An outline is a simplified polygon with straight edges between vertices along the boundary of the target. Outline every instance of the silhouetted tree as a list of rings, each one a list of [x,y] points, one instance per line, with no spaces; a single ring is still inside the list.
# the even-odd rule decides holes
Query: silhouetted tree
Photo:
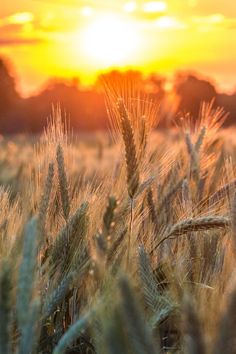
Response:
[[[106,111],[102,93],[98,92],[93,89],[82,90],[75,85],[74,82],[69,83],[63,82],[51,81],[47,87],[40,93],[36,96],[28,98],[25,102],[22,114],[24,114],[26,123],[27,131],[34,132],[40,131],[46,124],[47,119],[50,115],[52,110],[52,105],[56,105],[60,104],[61,108],[65,113],[69,119],[72,127],[78,130],[85,130],[104,129],[107,125]]]
[[[16,108],[20,103],[20,97],[16,90],[15,80],[11,74],[9,68],[4,60],[0,58],[0,131],[2,132],[14,130],[18,125],[16,114],[17,110]]]
[[[160,100],[164,98],[165,94],[165,88],[166,78],[160,75],[156,74],[152,74],[148,76],[145,81],[145,91],[152,95],[155,99]]]
[[[217,93],[214,86],[209,82],[198,78],[192,75],[179,74],[176,78],[174,86],[175,91],[179,95],[180,99],[179,109],[182,111],[186,111],[192,114],[195,119],[198,115],[200,106],[203,101],[209,102],[210,101],[217,96]]]
[[[166,79],[158,74],[154,74],[144,77],[140,71],[131,70],[122,72],[115,70],[100,76],[94,86],[86,89],[81,86],[78,77],[67,81],[51,79],[37,95],[24,99],[17,93],[15,80],[9,65],[0,57],[0,133],[15,133],[19,132],[38,133],[43,129],[52,110],[52,105],[60,104],[62,111],[66,112],[73,128],[79,131],[88,130],[103,129],[108,127],[108,122],[103,90],[104,82],[117,97],[121,96],[125,94],[128,98],[136,97],[136,93],[131,86],[133,82],[140,93],[147,94],[156,102],[161,105],[159,113],[164,121],[160,125],[164,127],[170,126],[172,118],[176,115],[179,103],[179,110],[189,112],[196,118],[202,101],[209,101],[215,97],[215,105],[223,106],[230,114],[229,119],[226,124],[236,123],[236,93],[232,95],[223,94],[219,94],[211,83],[205,80],[200,79],[196,76],[185,74],[177,75],[174,85],[173,91],[167,93],[165,90]]]
[[[227,94],[218,94],[216,100],[216,104],[222,107],[224,107],[225,111],[229,113],[229,115],[225,123],[225,125],[229,125],[236,124],[236,93],[235,93],[231,95]]]

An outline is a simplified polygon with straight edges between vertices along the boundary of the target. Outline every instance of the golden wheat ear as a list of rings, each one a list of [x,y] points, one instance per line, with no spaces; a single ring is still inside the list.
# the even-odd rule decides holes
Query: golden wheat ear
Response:
[[[46,234],[45,236],[46,231],[45,230],[46,218],[49,205],[50,197],[52,189],[54,173],[54,164],[50,163],[48,167],[48,173],[46,178],[43,192],[41,198],[39,206],[38,217],[38,228],[41,240],[41,244],[45,238]]]
[[[118,109],[120,116],[120,120],[122,136],[125,148],[126,166],[127,176],[127,180],[128,192],[131,199],[133,199],[138,189],[140,183],[139,172],[139,166],[138,162],[133,128],[127,112],[126,108],[122,99],[119,99],[117,103]]]
[[[69,216],[70,210],[70,206],[69,189],[64,160],[64,156],[62,147],[58,144],[56,155],[57,159],[58,173],[59,181],[59,185],[61,200],[63,213],[65,220],[67,220]]]

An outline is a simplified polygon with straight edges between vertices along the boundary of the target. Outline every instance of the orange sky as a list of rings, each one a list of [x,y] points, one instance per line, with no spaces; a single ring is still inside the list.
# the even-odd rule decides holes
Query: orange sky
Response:
[[[168,75],[177,70],[195,70],[209,77],[213,77],[218,85],[224,89],[232,89],[236,87],[236,0],[174,0],[156,1],[82,0],[8,0],[0,3],[0,54],[10,58],[20,83],[20,88],[26,94],[31,92],[41,85],[50,77],[68,77],[79,76],[82,82],[88,84],[92,82],[99,71],[116,67],[123,68],[130,67],[140,69],[145,73],[155,71]]]

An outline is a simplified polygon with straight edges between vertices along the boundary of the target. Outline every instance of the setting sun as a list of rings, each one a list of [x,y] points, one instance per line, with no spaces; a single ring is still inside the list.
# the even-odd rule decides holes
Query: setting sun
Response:
[[[106,72],[112,69],[124,70],[129,69],[137,70],[146,75],[157,73],[171,77],[178,71],[185,70],[195,71],[215,78],[216,82],[220,84],[223,89],[232,90],[234,86],[232,71],[235,67],[236,55],[236,4],[231,0],[216,0],[213,7],[210,0],[161,0],[157,1],[147,0],[28,0],[21,2],[9,0],[1,6],[0,15],[0,50],[2,55],[10,59],[19,77],[19,87],[26,96],[36,90],[51,77],[59,77],[69,79],[78,76],[82,85],[90,85],[94,83],[101,72]]]
[[[132,59],[138,48],[138,36],[133,23],[113,14],[107,14],[109,15],[102,16],[92,21],[86,27],[82,32],[82,49],[89,60],[93,62],[100,67],[105,67],[115,65],[121,65]]]

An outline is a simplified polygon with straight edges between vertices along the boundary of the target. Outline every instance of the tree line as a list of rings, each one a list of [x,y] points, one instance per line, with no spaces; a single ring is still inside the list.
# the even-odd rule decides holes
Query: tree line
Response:
[[[114,71],[100,76],[93,86],[89,88],[85,88],[81,86],[78,79],[64,80],[51,79],[38,94],[27,98],[22,97],[16,88],[16,80],[8,66],[4,60],[0,58],[0,133],[4,134],[9,133],[37,133],[41,131],[45,125],[52,109],[52,105],[60,104],[61,108],[69,117],[71,126],[76,130],[83,131],[90,131],[100,129],[106,129],[108,126],[108,122],[103,90],[101,87],[101,81],[110,82],[115,81],[115,79],[126,79],[127,81],[131,78],[138,82],[142,91],[150,96],[155,102],[159,102],[160,107],[159,112],[161,116],[161,126],[165,127],[170,124],[171,119],[179,112],[184,113],[189,112],[193,118],[197,118],[200,106],[203,101],[208,102],[214,99],[214,105],[223,107],[229,115],[225,125],[231,125],[236,123],[236,92],[232,94],[219,93],[211,82],[202,79],[195,75],[187,73],[180,73],[176,75],[171,90],[167,87],[165,78],[157,74],[152,74],[145,78],[139,71],[130,71],[124,72]]]

